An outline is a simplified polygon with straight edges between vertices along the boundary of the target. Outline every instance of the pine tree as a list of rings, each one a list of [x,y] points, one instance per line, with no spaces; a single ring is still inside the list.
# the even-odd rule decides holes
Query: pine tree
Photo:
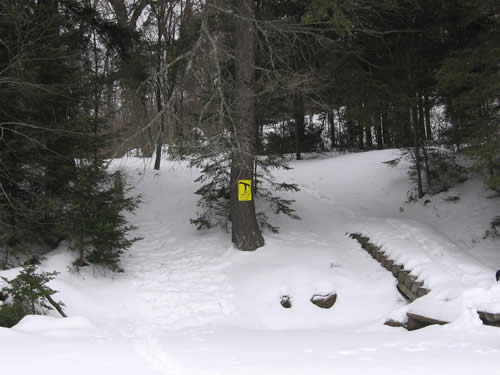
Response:
[[[124,199],[126,188],[122,177],[113,177],[106,168],[103,150],[107,147],[99,111],[99,72],[92,70],[88,60],[91,34],[87,14],[72,1],[57,0],[20,2],[9,0],[0,3],[0,32],[2,39],[0,46],[0,104],[2,108],[0,120],[0,249],[5,250],[4,264],[8,266],[11,252],[22,251],[29,257],[33,249],[51,250],[64,239],[76,241],[74,245],[95,261],[106,264],[115,270],[118,256],[131,244],[124,235],[131,229],[125,222],[120,210],[132,210],[137,202],[134,198]],[[106,260],[91,251],[106,252]],[[90,236],[90,228],[101,232]]]
[[[198,209],[197,216],[190,221],[199,230],[204,230],[216,227],[224,228],[228,233],[232,224],[230,208],[231,198],[230,186],[231,146],[231,136],[228,132],[209,138],[197,131],[191,141],[185,140],[185,144],[178,144],[169,149],[172,157],[179,159],[188,159],[190,167],[200,169],[200,175],[195,181],[202,185],[195,193],[200,196],[197,204]],[[261,208],[256,215],[259,226],[276,232],[280,229],[273,225],[265,211],[269,210],[275,214],[284,214],[294,218],[298,218],[292,206],[293,200],[285,199],[281,196],[281,192],[286,191],[294,192],[299,190],[297,184],[290,184],[276,181],[272,176],[272,170],[279,169],[290,169],[282,155],[267,153],[269,154],[256,156],[255,173],[255,181],[253,193]]]
[[[462,144],[466,153],[477,161],[477,167],[487,174],[489,187],[500,189],[500,118],[499,114],[500,86],[500,71],[497,58],[500,54],[500,29],[498,4],[494,1],[477,1],[467,2],[463,1],[444,9],[444,18],[449,37],[448,42],[449,52],[437,75],[440,93],[444,96],[448,118],[452,125],[444,134],[446,140],[459,148]]]
[[[77,269],[90,263],[107,267],[113,271],[123,271],[119,264],[120,256],[140,237],[129,237],[128,233],[136,228],[128,223],[123,213],[133,212],[139,203],[139,197],[125,197],[129,190],[126,185],[125,176],[119,171],[109,174],[107,165],[101,160],[95,160],[91,162],[81,161],[78,167],[78,177],[73,186],[68,193],[68,204],[64,214],[68,220],[60,229],[71,242],[71,248],[77,252],[78,258],[74,264]]]
[[[57,274],[57,272],[45,272],[39,273],[36,264],[26,263],[16,277],[11,280],[2,278],[8,285],[1,289],[0,292],[5,297],[5,301],[0,304],[0,327],[10,327],[14,325],[27,314],[44,314],[49,310],[56,309],[62,317],[67,317],[62,308],[65,305],[61,302],[56,302],[51,296],[57,292],[47,285]]]

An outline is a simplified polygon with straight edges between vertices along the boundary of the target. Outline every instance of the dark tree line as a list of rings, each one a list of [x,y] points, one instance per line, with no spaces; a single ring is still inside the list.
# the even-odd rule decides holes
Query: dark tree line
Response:
[[[494,0],[447,0],[436,2],[425,0],[131,0],[4,0],[0,7],[0,247],[9,251],[36,243],[49,248],[68,237],[80,253],[80,265],[101,257],[96,249],[107,249],[113,260],[131,243],[123,242],[129,228],[120,215],[122,209],[132,209],[136,202],[122,198],[126,186],[122,177],[110,176],[104,160],[130,152],[145,157],[154,157],[156,170],[160,168],[165,146],[179,157],[188,157],[209,176],[200,190],[202,206],[224,211],[237,247],[248,250],[264,245],[253,201],[238,201],[238,181],[251,181],[253,196],[267,196],[278,212],[292,213],[288,203],[267,192],[266,188],[291,190],[295,187],[267,180],[265,170],[281,166],[277,155],[293,152],[299,160],[304,152],[317,150],[321,134],[304,120],[307,115],[318,114],[329,137],[329,148],[359,150],[404,146],[412,151],[419,197],[431,188],[434,152],[441,144],[456,152],[467,152],[487,175],[492,189],[500,187],[499,170],[500,6]],[[107,217],[115,217],[114,226],[106,227],[104,222],[67,221],[67,217]],[[193,222],[202,228],[210,223],[204,213]],[[113,212],[100,212],[102,204],[88,205],[101,199]],[[106,238],[95,238],[96,231],[115,233]],[[441,111],[444,121],[439,124],[431,120]],[[263,131],[271,126],[277,129],[273,132]]]
[[[327,74],[333,73],[326,97],[329,109],[343,109],[343,113],[336,116],[337,126],[332,128],[332,143],[346,147],[364,149],[390,147],[410,147],[415,160],[419,198],[424,194],[422,172],[429,185],[432,177],[429,173],[429,146],[445,145],[457,151],[463,150],[476,159],[489,177],[489,185],[498,187],[499,147],[499,113],[500,75],[498,61],[500,56],[499,21],[500,7],[496,1],[378,1],[374,0],[333,2],[317,0],[312,2],[309,15],[311,22],[333,30],[324,31],[342,40],[347,48],[335,54],[337,63]],[[431,124],[431,112],[442,110],[447,121],[444,127]]]

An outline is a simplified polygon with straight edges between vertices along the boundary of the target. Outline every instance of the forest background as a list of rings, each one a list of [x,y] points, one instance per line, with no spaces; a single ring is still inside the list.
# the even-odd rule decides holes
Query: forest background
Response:
[[[414,199],[441,191],[462,178],[462,167],[453,161],[457,153],[467,154],[493,191],[500,188],[499,98],[500,94],[500,4],[491,0],[406,1],[402,0],[238,0],[85,0],[3,0],[0,5],[0,229],[1,267],[10,267],[17,254],[37,255],[53,248],[66,239],[78,254],[77,268],[91,263],[105,265],[118,272],[120,255],[139,238],[130,238],[124,211],[132,211],[141,201],[129,193],[125,175],[107,169],[109,159],[129,154],[153,159],[158,170],[165,152],[201,168],[200,215],[192,221],[200,229],[220,225],[231,228],[234,245],[242,250],[254,250],[264,244],[261,228],[277,229],[255,210],[254,202],[244,203],[235,200],[238,178],[252,181],[256,197],[269,201],[275,212],[295,215],[290,202],[279,198],[279,191],[297,189],[294,185],[273,181],[269,169],[287,166],[282,156],[291,153],[299,160],[303,153],[333,149],[354,151],[388,148],[406,148],[413,161]],[[320,119],[321,127],[305,122],[306,115]]]

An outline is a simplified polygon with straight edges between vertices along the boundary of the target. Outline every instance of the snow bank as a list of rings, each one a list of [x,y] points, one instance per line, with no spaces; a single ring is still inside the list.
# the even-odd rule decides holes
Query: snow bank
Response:
[[[145,202],[130,219],[144,240],[137,242],[123,258],[124,273],[112,275],[87,266],[78,275],[67,271],[73,257],[62,249],[49,255],[41,269],[61,272],[50,286],[60,291],[55,297],[65,302],[69,319],[50,317],[27,317],[12,330],[0,329],[0,349],[3,371],[15,373],[72,374],[269,374],[360,374],[385,374],[393,372],[440,374],[494,373],[500,366],[500,329],[478,325],[476,310],[489,308],[496,311],[500,305],[499,287],[494,281],[494,267],[500,263],[500,255],[490,240],[482,240],[481,235],[489,216],[499,208],[498,201],[486,200],[476,180],[456,188],[462,199],[453,205],[435,196],[430,204],[405,204],[406,194],[410,188],[405,165],[391,168],[381,162],[398,157],[398,150],[387,150],[292,162],[293,170],[275,172],[279,180],[299,184],[301,192],[283,195],[296,201],[295,207],[302,220],[273,216],[272,222],[281,228],[281,234],[265,233],[266,245],[256,252],[246,253],[233,250],[229,234],[217,232],[200,233],[188,222],[195,214],[197,170],[188,170],[185,164],[164,160],[161,172],[153,172],[142,158],[114,160],[114,167],[123,167]],[[408,307],[396,290],[394,278],[345,234],[361,231],[423,279],[433,291]],[[431,310],[436,315],[454,323],[412,332],[384,326],[384,321],[391,317],[400,319],[410,310],[415,312]],[[338,293],[337,301],[331,309],[320,309],[309,300],[316,294]],[[291,296],[292,308],[286,310],[279,304],[282,295]],[[0,275],[16,275],[14,270]]]

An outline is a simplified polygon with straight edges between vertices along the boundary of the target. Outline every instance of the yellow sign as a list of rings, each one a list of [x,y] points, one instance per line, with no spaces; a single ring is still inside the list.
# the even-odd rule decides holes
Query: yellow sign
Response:
[[[251,180],[238,180],[238,201],[251,201],[252,199],[252,195]]]

